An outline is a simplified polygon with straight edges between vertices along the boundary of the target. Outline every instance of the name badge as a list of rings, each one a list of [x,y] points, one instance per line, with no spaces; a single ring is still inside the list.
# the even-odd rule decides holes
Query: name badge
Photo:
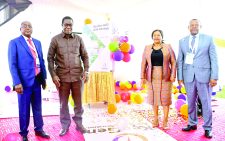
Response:
[[[38,56],[36,59],[36,67],[39,68],[40,68],[40,64]]]
[[[185,61],[186,64],[193,64],[193,62],[194,54],[192,53],[187,53]]]

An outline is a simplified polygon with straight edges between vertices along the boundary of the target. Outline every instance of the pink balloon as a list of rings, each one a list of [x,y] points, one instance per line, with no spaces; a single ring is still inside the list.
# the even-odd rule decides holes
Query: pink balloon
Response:
[[[124,36],[123,39],[124,42],[128,42],[128,37],[126,36]]]
[[[175,103],[175,108],[178,110],[176,111],[180,111],[181,106],[186,103],[183,99],[178,99]]]
[[[110,52],[110,59],[114,60],[114,57],[112,52]]]
[[[120,93],[121,99],[123,102],[127,102],[128,101],[130,96],[129,95],[128,93],[122,93],[121,94]]]
[[[124,55],[123,60],[125,62],[129,62],[131,58],[129,53],[127,53],[123,52]]]

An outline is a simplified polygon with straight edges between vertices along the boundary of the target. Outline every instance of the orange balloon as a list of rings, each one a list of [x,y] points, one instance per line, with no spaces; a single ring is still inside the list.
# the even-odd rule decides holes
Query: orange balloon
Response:
[[[120,45],[120,50],[123,52],[129,52],[131,47],[129,46],[131,45],[125,42]]]
[[[132,103],[132,101],[130,100],[128,100],[128,105],[131,105]]]
[[[115,94],[116,103],[119,103],[121,99],[121,98],[120,94]]]
[[[108,113],[110,114],[114,114],[117,110],[116,104],[108,104]]]
[[[126,86],[124,85],[120,85],[120,89],[122,90],[126,89]]]
[[[133,84],[133,89],[137,90],[137,84]]]

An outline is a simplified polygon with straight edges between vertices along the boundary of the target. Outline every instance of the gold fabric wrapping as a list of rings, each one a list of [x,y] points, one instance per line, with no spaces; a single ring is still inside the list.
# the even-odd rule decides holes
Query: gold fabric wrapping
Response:
[[[91,103],[107,101],[109,103],[116,103],[115,96],[115,86],[114,82],[113,73],[111,72],[90,72],[89,75],[89,80],[88,82],[84,84],[83,101],[84,105],[86,103]]]

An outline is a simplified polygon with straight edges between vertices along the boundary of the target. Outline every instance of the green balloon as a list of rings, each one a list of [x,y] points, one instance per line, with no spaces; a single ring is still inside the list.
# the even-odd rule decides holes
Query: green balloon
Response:
[[[118,50],[119,48],[119,43],[114,41],[115,42],[110,42],[109,46],[109,50],[112,52],[114,52]]]

